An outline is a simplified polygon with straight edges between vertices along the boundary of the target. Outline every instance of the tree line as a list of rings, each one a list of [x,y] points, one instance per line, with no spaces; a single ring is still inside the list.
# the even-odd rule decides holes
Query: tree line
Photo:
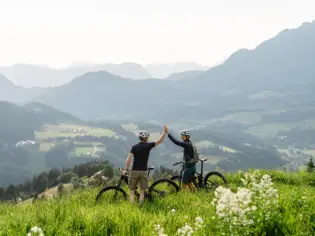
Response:
[[[96,160],[76,165],[71,168],[52,168],[51,170],[42,172],[39,174],[34,176],[32,179],[25,182],[23,184],[13,185],[12,184],[5,188],[0,188],[0,201],[15,200],[18,196],[22,199],[27,199],[33,197],[49,188],[51,188],[63,183],[74,183],[81,178],[86,177],[90,177],[99,171],[103,171],[104,176],[110,179],[114,179],[118,177],[119,173],[118,169],[115,170],[110,162],[105,160]],[[167,177],[179,174],[178,171],[166,168],[166,167],[161,166],[156,169],[152,175],[152,179],[156,180],[157,178]]]

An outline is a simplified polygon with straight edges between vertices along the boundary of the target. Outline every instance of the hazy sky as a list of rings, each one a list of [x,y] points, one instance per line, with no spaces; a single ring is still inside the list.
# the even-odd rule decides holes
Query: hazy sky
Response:
[[[294,28],[307,21],[315,20],[315,0],[174,0],[0,0],[0,65],[7,65],[18,63],[46,64],[55,67],[65,66],[75,61],[88,61],[94,63],[110,62],[117,63],[127,61],[145,64],[181,61],[193,61],[206,65],[213,65],[222,61],[239,48],[253,48],[266,39],[274,36],[280,31],[286,28]]]

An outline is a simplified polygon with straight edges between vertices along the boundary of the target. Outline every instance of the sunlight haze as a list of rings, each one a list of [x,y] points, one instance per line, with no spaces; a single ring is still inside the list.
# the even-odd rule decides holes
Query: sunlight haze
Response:
[[[274,36],[283,29],[299,27],[303,22],[315,20],[314,8],[315,4],[313,0],[302,0],[298,1],[286,0],[271,1],[229,0],[218,1],[196,0],[192,1],[184,0],[161,0],[157,1],[145,0],[117,0],[113,1],[105,0],[56,0],[52,1],[38,0],[0,0],[0,65],[7,65],[22,63],[48,65],[52,67],[64,67],[76,62],[105,63],[137,62],[141,64],[158,63],[169,63],[181,61],[189,61],[211,66],[220,63],[235,51],[241,48],[253,48],[265,40]]]

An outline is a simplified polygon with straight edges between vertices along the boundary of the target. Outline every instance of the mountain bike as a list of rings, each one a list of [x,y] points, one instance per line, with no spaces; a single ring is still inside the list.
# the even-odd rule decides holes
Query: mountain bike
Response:
[[[145,198],[152,201],[154,198],[159,197],[164,197],[170,194],[174,193],[179,192],[180,189],[178,185],[173,181],[169,179],[163,178],[159,179],[154,182],[149,186],[147,191],[145,191]],[[112,197],[112,201],[116,201],[120,199],[125,200],[129,197],[128,196],[126,192],[122,187],[124,183],[128,185],[129,176],[128,175],[124,175],[122,170],[123,169],[119,168],[120,172],[121,173],[120,178],[117,184],[113,186],[105,186],[98,194],[95,201],[99,202],[103,198],[107,198],[106,196]],[[148,178],[149,176],[151,171],[155,169],[154,165],[153,167],[148,167]],[[138,199],[140,195],[136,188],[135,195]]]
[[[221,186],[225,186],[228,185],[228,181],[226,179],[224,175],[219,172],[215,171],[210,172],[205,175],[205,178],[203,175],[204,162],[208,160],[206,159],[200,159],[201,165],[201,169],[200,173],[196,172],[192,181],[197,190],[206,189],[207,193],[210,190],[214,190],[221,185]],[[182,165],[182,169],[180,173],[180,175],[173,176],[170,178],[171,180],[179,183],[179,184],[181,188],[181,181],[184,169],[184,162],[182,161],[174,164],[173,166],[180,165],[178,164]]]

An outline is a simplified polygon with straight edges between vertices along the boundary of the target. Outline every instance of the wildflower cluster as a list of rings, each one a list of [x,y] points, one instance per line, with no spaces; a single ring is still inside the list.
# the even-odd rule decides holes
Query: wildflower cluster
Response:
[[[202,218],[200,217],[196,217],[195,219],[194,228],[192,227],[187,223],[181,228],[178,229],[176,235],[181,236],[189,236],[193,235],[193,233],[203,228],[204,226],[204,222]],[[155,225],[154,232],[155,233],[159,236],[167,236],[167,234],[164,234],[164,229],[160,226],[162,225]]]
[[[196,229],[200,229],[204,227],[203,223],[204,223],[203,219],[200,217],[196,217],[195,220],[195,225]]]
[[[238,188],[238,192],[234,193],[229,189],[220,186],[216,189],[215,193],[215,197],[212,202],[212,205],[216,206],[216,212],[219,218],[223,219],[227,223],[231,223],[234,225],[239,225],[244,226],[249,225],[254,223],[253,221],[248,219],[249,213],[258,209],[253,205],[252,201],[252,197],[253,193],[249,189],[243,188]]]
[[[189,236],[191,235],[195,232],[203,228],[204,226],[204,222],[202,218],[200,217],[196,217],[195,220],[195,224],[194,222],[195,229],[190,226],[186,223],[185,222],[185,226],[177,230],[177,235],[180,236],[187,236],[185,235]]]
[[[217,217],[222,220],[225,224],[229,226],[230,231],[234,231],[238,227],[248,226],[249,232],[250,232],[251,227],[263,220],[268,221],[272,216],[276,214],[278,205],[278,191],[271,186],[273,185],[270,175],[265,175],[261,176],[259,172],[245,173],[241,179],[244,187],[238,188],[236,194],[229,189],[220,186],[216,189],[214,198],[211,204],[216,208]]]
[[[182,236],[187,236],[185,235],[189,236],[192,235],[194,231],[193,228],[186,223],[185,222],[185,226],[177,230],[177,235]]]
[[[43,236],[44,236],[42,229],[36,226],[32,227],[30,231],[27,235],[28,236],[36,235]]]
[[[162,225],[157,224],[156,226],[155,224],[154,230],[155,232],[153,233],[157,233],[158,236],[167,236],[167,234],[164,234],[164,229],[160,226]]]

